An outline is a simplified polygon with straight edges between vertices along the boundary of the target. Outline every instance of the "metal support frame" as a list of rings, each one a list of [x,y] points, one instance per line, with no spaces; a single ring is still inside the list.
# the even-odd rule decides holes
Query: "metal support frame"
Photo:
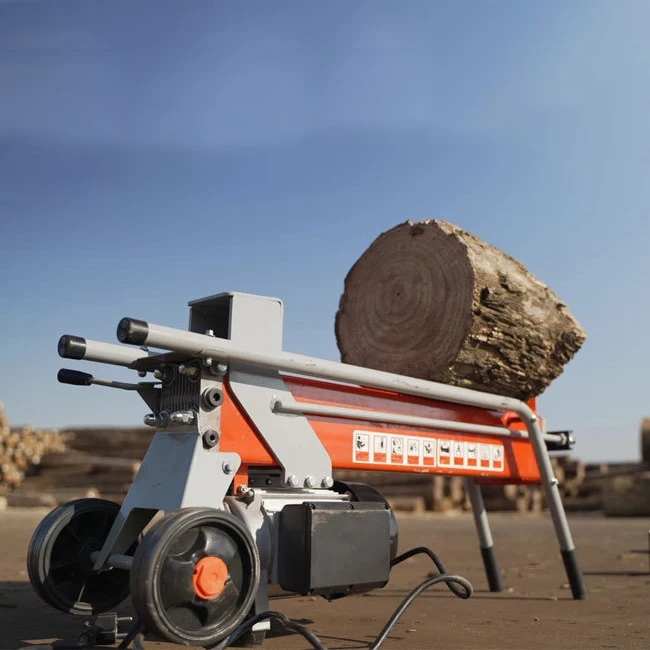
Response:
[[[99,570],[105,566],[109,555],[124,553],[155,515],[159,511],[170,512],[186,507],[208,507],[222,509],[224,497],[242,461],[237,453],[224,453],[205,448],[199,432],[177,432],[156,433],[103,546],[95,560],[94,569]]]
[[[148,346],[185,354],[195,357],[241,365],[258,370],[280,371],[326,379],[486,409],[512,411],[518,414],[526,427],[541,475],[541,482],[547,501],[574,599],[585,598],[587,592],[561,499],[557,480],[554,475],[537,415],[523,402],[515,399],[413,378],[386,372],[359,367],[286,352],[279,349],[269,350],[254,346],[241,347],[235,341],[124,318],[118,328],[118,338],[121,342]],[[284,406],[290,406],[291,400],[282,399]]]
[[[478,535],[480,548],[487,579],[490,591],[495,592],[499,592],[503,590],[503,586],[494,548],[493,540],[487,515],[480,487],[472,477],[466,477],[465,482],[466,488],[470,499],[475,523]]]

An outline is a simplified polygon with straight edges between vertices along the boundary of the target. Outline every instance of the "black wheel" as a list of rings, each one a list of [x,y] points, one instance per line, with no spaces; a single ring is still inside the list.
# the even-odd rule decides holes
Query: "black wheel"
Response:
[[[251,535],[241,522],[229,513],[209,508],[190,508],[171,513],[156,523],[144,537],[135,554],[131,572],[131,592],[134,608],[147,629],[167,640],[179,644],[203,646],[214,644],[226,637],[244,620],[253,604],[260,580],[260,563],[256,546]]]
[[[58,506],[44,518],[34,532],[28,549],[27,562],[28,575],[35,590],[44,601],[59,610],[79,615],[92,615],[113,609],[129,596],[129,572],[121,569],[110,569],[99,572],[93,571],[92,553],[101,549],[120,509],[119,504],[101,499],[80,499]],[[136,541],[127,553],[132,554],[137,546]]]

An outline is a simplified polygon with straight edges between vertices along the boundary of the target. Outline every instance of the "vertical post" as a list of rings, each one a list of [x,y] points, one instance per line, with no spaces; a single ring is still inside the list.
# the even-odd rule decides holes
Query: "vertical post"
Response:
[[[465,477],[466,488],[471,502],[474,519],[478,535],[480,548],[487,579],[490,591],[495,592],[499,592],[503,590],[503,586],[495,552],[489,523],[480,487],[472,477]]]
[[[558,480],[554,475],[547,449],[536,415],[520,410],[519,414],[525,422],[541,475],[542,484],[560,547],[561,554],[574,599],[586,599],[587,590],[583,575],[578,560],[575,547],[559,492]]]

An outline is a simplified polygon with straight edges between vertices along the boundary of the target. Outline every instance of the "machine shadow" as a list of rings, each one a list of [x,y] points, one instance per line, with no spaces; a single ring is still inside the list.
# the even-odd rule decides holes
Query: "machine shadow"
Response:
[[[64,639],[73,641],[78,639],[83,629],[83,624],[87,617],[70,615],[56,610],[44,603],[36,593],[29,582],[21,581],[1,581],[0,586],[0,650],[18,650],[35,646],[46,649],[52,640]],[[129,599],[115,610],[121,616],[134,616]]]
[[[584,571],[585,576],[617,577],[646,577],[650,576],[650,571]]]

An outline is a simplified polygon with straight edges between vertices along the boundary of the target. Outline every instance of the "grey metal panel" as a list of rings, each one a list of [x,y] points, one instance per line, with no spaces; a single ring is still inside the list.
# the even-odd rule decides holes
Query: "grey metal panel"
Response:
[[[232,298],[230,320],[230,332],[229,339],[236,345],[244,346],[250,350],[264,352],[278,352],[282,351],[283,325],[283,304],[281,300],[276,298],[269,298],[247,294],[233,293]]]
[[[204,448],[199,434],[195,431],[187,432],[166,431],[155,435],[123,504],[124,509],[135,507],[171,511],[186,507],[207,507],[220,508],[226,492],[241,462],[240,457],[233,453],[226,454]],[[232,471],[227,475],[223,471],[224,462],[231,462]]]
[[[151,443],[114,523],[94,565],[97,570],[102,567],[111,553],[122,553],[138,535],[155,513],[161,510],[167,512],[187,507],[206,507],[222,509],[225,495],[241,463],[240,455],[233,453],[221,453],[214,449],[204,449],[199,432],[157,432]]]
[[[280,351],[282,347],[283,321],[283,302],[278,298],[269,297],[237,292],[225,292],[189,302],[190,310],[190,330],[194,332],[205,333],[205,329],[213,329],[215,335],[232,341],[236,344],[263,351]]]
[[[332,475],[332,466],[330,457],[320,440],[306,418],[301,416],[280,419],[272,411],[270,406],[275,399],[291,400],[292,396],[286,385],[277,371],[262,371],[233,363],[229,374],[230,388],[267,443],[282,469],[282,481],[292,487],[302,487],[311,479],[315,483],[308,487],[319,487],[328,483]]]

